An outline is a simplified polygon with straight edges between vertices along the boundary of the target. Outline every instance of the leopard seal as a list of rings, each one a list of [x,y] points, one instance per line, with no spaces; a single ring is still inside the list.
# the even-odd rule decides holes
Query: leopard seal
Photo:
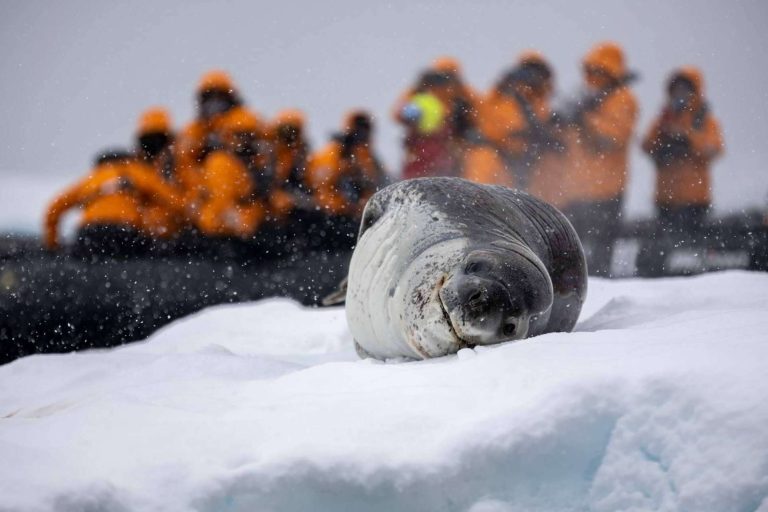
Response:
[[[550,332],[565,332],[573,330],[587,292],[587,274],[584,253],[577,234],[565,216],[554,207],[523,192],[503,187],[479,184],[456,178],[434,177],[402,181],[386,187],[372,196],[365,207],[346,282],[346,318],[360,357],[426,359],[452,354],[463,348],[521,339]]]

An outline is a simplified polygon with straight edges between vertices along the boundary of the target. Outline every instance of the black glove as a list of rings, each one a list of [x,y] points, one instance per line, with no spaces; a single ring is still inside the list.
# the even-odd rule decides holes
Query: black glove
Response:
[[[663,135],[657,142],[652,152],[653,159],[659,167],[665,167],[685,159],[689,157],[691,153],[690,144],[688,137],[680,135]]]

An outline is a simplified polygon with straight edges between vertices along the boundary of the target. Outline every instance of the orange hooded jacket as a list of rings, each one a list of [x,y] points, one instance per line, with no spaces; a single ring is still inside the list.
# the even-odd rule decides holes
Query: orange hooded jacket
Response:
[[[308,183],[313,196],[318,206],[331,215],[342,215],[361,216],[364,205],[373,193],[380,178],[378,168],[368,147],[361,146],[354,149],[352,158],[343,158],[341,143],[335,141],[330,143],[311,157],[308,166]],[[364,189],[360,197],[355,200],[346,196],[340,183],[346,178],[360,179],[372,185]],[[361,171],[363,176],[353,176]]]
[[[669,81],[670,87],[675,80],[684,79],[694,87],[694,95],[691,106],[680,112],[676,112],[667,107],[653,122],[643,142],[643,150],[653,158],[657,166],[656,183],[656,204],[669,206],[711,205],[710,163],[723,152],[723,143],[722,134],[718,121],[708,112],[703,93],[703,77],[698,69],[691,67],[684,67],[673,74]],[[687,141],[684,153],[668,158],[663,157],[675,139]]]
[[[248,238],[258,230],[266,215],[266,209],[261,200],[255,198],[256,185],[246,166],[234,152],[234,145],[239,134],[246,134],[255,138],[259,127],[257,118],[242,108],[228,113],[221,127],[223,146],[210,152],[205,158],[202,164],[200,179],[199,213],[197,219],[197,226],[204,235],[215,237],[231,237]]]
[[[381,169],[369,146],[362,144],[355,146],[349,155],[345,155],[342,143],[335,139],[310,157],[307,169],[307,184],[317,205],[330,215],[343,215],[360,216],[367,200],[385,179]],[[345,184],[348,180],[362,186],[359,197],[349,197]],[[351,119],[360,113],[352,112],[347,117],[345,123],[345,133],[349,130]]]
[[[304,137],[305,122],[303,112],[291,109],[281,112],[277,115],[272,128],[272,138],[274,142],[275,164],[274,182],[269,200],[270,212],[273,217],[278,220],[283,220],[295,209],[300,199],[293,187],[300,186],[306,186],[306,180],[308,152],[308,145]],[[297,140],[290,144],[286,143],[280,135],[280,130],[294,130]]]
[[[177,178],[183,187],[188,210],[195,212],[200,208],[196,201],[201,196],[202,178],[200,168],[205,155],[206,149],[221,142],[221,132],[228,116],[232,113],[239,110],[247,110],[244,106],[238,105],[225,112],[215,115],[210,118],[198,118],[190,122],[179,134],[174,147],[177,170]],[[227,92],[237,97],[238,89],[228,73],[220,70],[212,70],[202,76],[196,90],[198,95],[207,91],[222,91]],[[265,136],[266,126],[257,116],[257,131],[260,136]]]
[[[166,185],[150,166],[129,157],[99,163],[87,177],[65,191],[50,204],[47,211],[44,228],[44,245],[51,250],[59,246],[58,227],[61,216],[71,208],[80,207],[83,211],[80,222],[80,226],[101,225],[114,225],[130,227],[151,236],[144,219],[144,207],[148,204],[159,203],[175,212],[183,207],[181,199],[174,189]]]
[[[568,151],[564,161],[567,165],[564,175],[565,201],[603,201],[622,197],[627,181],[629,148],[638,112],[637,102],[634,95],[624,81],[627,74],[622,50],[615,43],[602,43],[591,50],[584,59],[584,70],[595,69],[619,85],[607,91],[595,108],[584,112],[581,123],[566,128],[565,140]],[[591,81],[587,73],[588,84],[596,93],[606,89],[604,84]]]
[[[226,112],[207,118],[198,118],[190,122],[180,133],[177,139],[176,149],[177,153],[176,158],[181,168],[193,168],[198,166],[201,162],[208,137],[219,132]],[[226,93],[237,94],[237,89],[229,75],[225,72],[218,70],[212,70],[202,76],[195,92],[200,95],[208,91],[222,91]]]
[[[169,206],[166,202],[151,200],[142,205],[143,222],[145,231],[151,236],[158,239],[170,238],[178,234],[184,226],[191,225],[191,220],[184,211],[183,199],[185,187],[183,182],[179,179],[177,166],[174,157],[174,134],[170,115],[167,110],[161,107],[147,109],[140,117],[136,137],[139,147],[141,143],[141,138],[148,135],[161,134],[167,137],[168,145],[159,153],[150,157],[143,154],[140,146],[137,150],[146,165],[153,167],[158,177],[168,189],[172,189],[180,204]]]
[[[482,183],[503,185],[509,187],[521,186],[516,181],[512,167],[513,162],[522,161],[530,148],[530,122],[520,103],[512,96],[495,87],[479,105],[478,127],[486,143],[475,144],[470,149],[465,159],[463,174],[465,178]],[[551,178],[551,151],[545,150],[535,161],[529,162],[530,174],[529,190],[539,196],[548,195]],[[546,84],[542,90],[520,90],[531,108],[531,112],[541,124],[546,125],[552,116],[549,98],[551,91],[551,84]],[[519,57],[519,65],[534,63],[549,68],[548,64],[538,52],[526,51]]]

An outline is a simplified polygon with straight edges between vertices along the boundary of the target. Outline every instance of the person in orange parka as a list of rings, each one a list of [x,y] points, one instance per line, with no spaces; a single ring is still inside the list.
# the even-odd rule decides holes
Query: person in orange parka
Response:
[[[672,73],[667,86],[668,99],[660,114],[653,122],[643,142],[643,149],[655,162],[657,173],[655,200],[660,227],[669,235],[671,231],[689,238],[702,230],[711,202],[710,164],[723,150],[722,133],[718,122],[711,113],[703,95],[703,78],[700,71],[693,67],[684,67]]]
[[[371,147],[373,126],[371,115],[364,111],[354,111],[346,116],[343,132],[335,136],[329,144],[311,156],[307,170],[307,182],[316,203],[326,216],[332,232],[340,240],[354,242],[354,235],[365,205],[371,195],[386,184],[386,175]]]
[[[221,126],[230,111],[245,108],[239,92],[229,74],[220,70],[213,70],[204,74],[201,78],[197,88],[196,98],[197,108],[197,118],[188,124],[179,135],[175,148],[178,168],[184,173],[189,182],[188,198],[192,198],[198,195],[194,189],[196,185],[193,179],[198,168],[209,151],[221,144]],[[261,135],[265,130],[263,124],[257,116],[258,131]]]
[[[279,222],[287,221],[297,209],[314,210],[315,205],[310,196],[306,180],[309,151],[309,146],[305,134],[305,118],[301,111],[294,109],[290,109],[279,112],[274,121],[272,131],[272,137],[274,145],[275,161],[274,181],[270,198],[270,213]]]
[[[178,137],[176,148],[179,165],[183,167],[196,167],[204,159],[206,146],[210,142],[209,137],[215,136],[219,129],[223,114],[243,104],[237,89],[228,73],[220,70],[213,70],[204,74],[199,81],[196,92],[197,117],[183,128]]]
[[[179,202],[183,202],[183,194],[187,186],[183,173],[177,172],[174,155],[174,136],[170,114],[167,110],[161,107],[153,107],[143,112],[139,119],[136,135],[135,153],[139,160],[154,169],[158,177],[168,187],[172,188]],[[184,204],[175,204],[171,206],[161,201],[155,201],[150,199],[142,208],[145,231],[155,240],[167,241],[177,236],[183,227],[190,224],[192,220],[184,213]]]
[[[97,158],[93,171],[85,178],[58,196],[50,205],[46,214],[44,230],[44,246],[52,251],[59,247],[58,225],[62,215],[75,206],[83,209],[83,213],[80,222],[76,252],[86,255],[123,256],[143,255],[149,251],[151,245],[144,218],[144,205],[159,202],[169,209],[180,208],[181,201],[178,195],[160,179],[152,168],[139,160],[130,152],[118,150],[105,152]]]
[[[623,198],[627,181],[629,149],[638,113],[637,100],[628,86],[634,75],[627,70],[622,49],[615,43],[605,42],[597,45],[588,52],[583,62],[586,92],[569,112],[560,113],[568,153],[563,179],[568,201],[565,210],[583,242],[590,272],[600,275],[609,275],[614,245],[621,222]]]
[[[537,196],[550,195],[558,197],[547,188],[552,181],[547,173],[552,171],[551,165],[544,168],[543,164],[552,159],[550,154],[562,152],[562,144],[555,134],[549,100],[553,88],[551,67],[538,52],[527,51],[520,56],[518,64],[504,75],[480,106],[478,120],[481,137],[475,141],[465,160],[464,177],[473,181],[515,187],[528,192],[534,184]]]
[[[265,197],[266,191],[259,189],[261,170],[256,163],[258,159],[258,151],[257,147],[260,125],[257,118],[244,109],[240,108],[227,113],[220,125],[221,143],[210,150],[202,163],[200,184],[199,213],[196,224],[204,236],[214,239],[250,239],[257,231],[266,217]]]

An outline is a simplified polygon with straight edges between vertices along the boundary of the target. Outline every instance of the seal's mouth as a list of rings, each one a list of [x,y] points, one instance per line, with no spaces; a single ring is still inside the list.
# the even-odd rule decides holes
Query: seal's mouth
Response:
[[[436,290],[437,300],[442,314],[448,327],[450,333],[458,342],[461,348],[467,347],[470,348],[476,346],[472,343],[467,342],[460,337],[452,321],[442,297],[441,291],[446,280],[446,275],[440,278]]]

